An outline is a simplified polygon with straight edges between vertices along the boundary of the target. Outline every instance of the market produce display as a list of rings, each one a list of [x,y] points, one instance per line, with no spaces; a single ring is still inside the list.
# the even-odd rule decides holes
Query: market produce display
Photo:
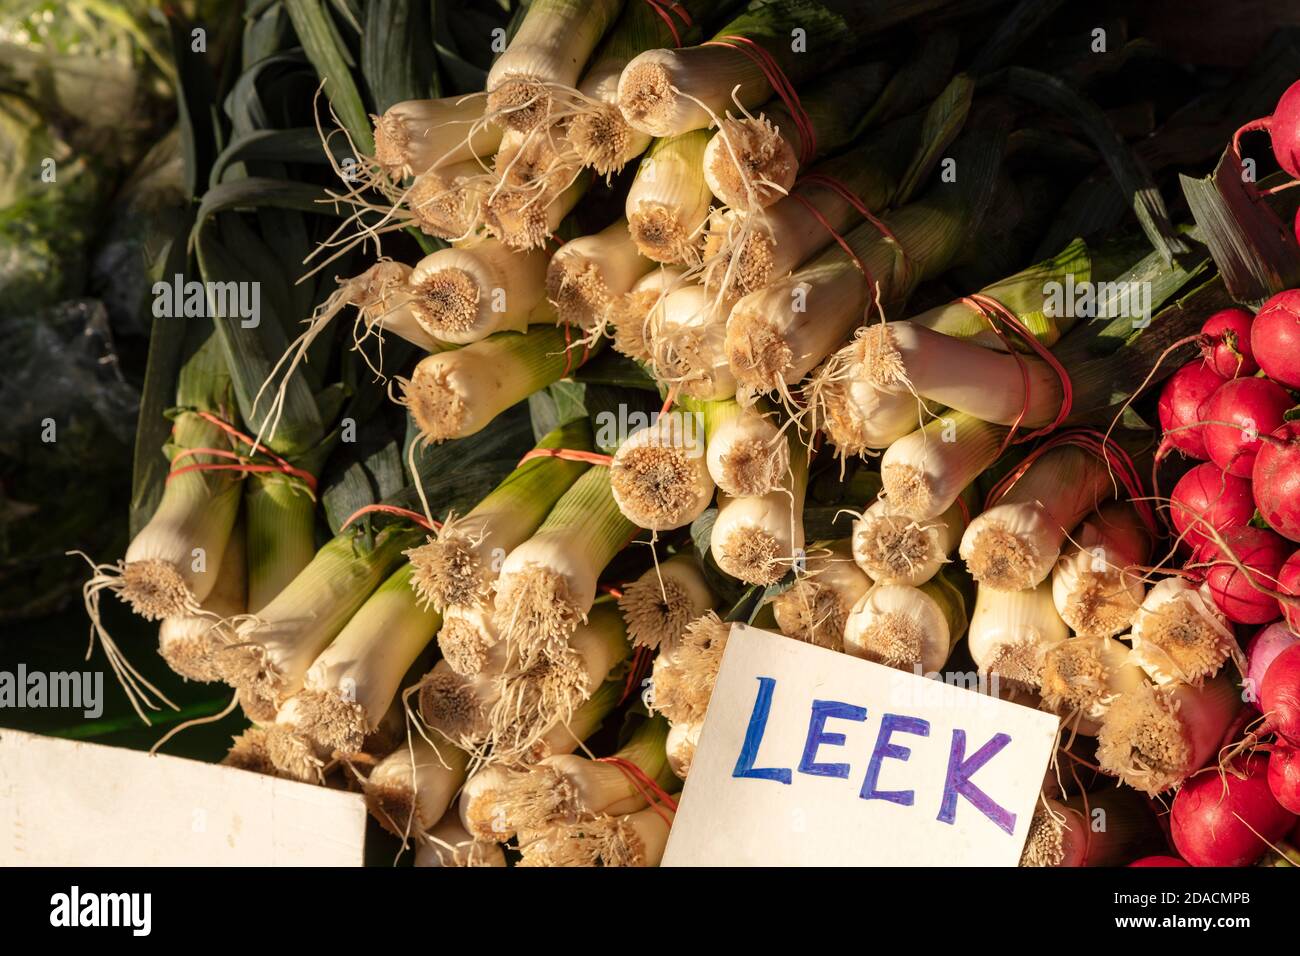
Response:
[[[230,730],[228,767],[362,793],[374,821],[420,866],[658,866],[735,621],[911,674],[974,674],[982,690],[1060,718],[1056,748],[1021,857],[1024,867],[1300,864],[1300,237],[1293,228],[1300,173],[1300,35],[1287,30],[1250,60],[1176,67],[1182,38],[1166,25],[1043,4],[957,0],[540,0],[509,6],[258,0],[193,55],[194,24],[169,11],[185,200],[167,240],[151,243],[148,360],[140,381],[130,543],[72,540],[95,657],[109,666],[135,714],[173,744],[204,723]],[[168,670],[141,664],[144,621]],[[204,705],[185,712],[171,697],[198,683]]]

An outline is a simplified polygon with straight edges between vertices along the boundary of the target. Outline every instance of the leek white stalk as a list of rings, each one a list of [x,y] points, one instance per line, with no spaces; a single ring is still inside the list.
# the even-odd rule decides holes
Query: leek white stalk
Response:
[[[598,233],[573,240],[560,247],[550,261],[546,276],[546,294],[554,306],[561,321],[576,325],[586,331],[603,330],[610,318],[610,311],[618,300],[632,289],[637,282],[654,268],[654,263],[641,255],[629,234],[627,220],[619,219]]]
[[[549,514],[551,508],[589,466],[585,463],[545,455],[521,463],[464,516],[449,516],[436,533],[419,546],[407,552],[415,571],[412,583],[418,594],[438,611],[445,612],[454,607],[488,609],[491,605],[494,585],[506,555],[533,534]],[[591,428],[585,419],[560,426],[543,437],[536,448],[584,451],[592,449]]]
[[[201,603],[199,613],[164,617],[159,627],[159,652],[172,670],[186,679],[204,682],[220,681],[221,677],[216,655],[225,644],[223,621],[238,616],[247,610],[245,539],[237,525],[227,543],[213,588]]]
[[[575,207],[589,185],[585,177],[573,179],[570,171],[562,167],[551,173],[551,179],[531,186],[508,186],[494,189],[482,204],[485,229],[514,250],[537,250],[542,248],[564,219]]]
[[[340,633],[385,578],[402,562],[402,551],[417,540],[417,533],[399,524],[389,524],[378,531],[368,545],[366,531],[358,526],[343,531],[319,550],[309,565],[269,604],[248,621],[237,624],[238,641],[221,651],[218,659],[224,680],[242,692],[246,705],[255,705],[254,719],[270,720],[282,704],[301,689],[309,667]]]
[[[703,721],[671,724],[666,742],[666,748],[669,765],[675,775],[684,780],[688,776],[703,726]]]
[[[401,838],[432,831],[443,818],[467,777],[468,754],[447,744],[436,746],[414,731],[408,743],[400,746],[377,763],[365,781],[364,793],[367,809],[385,830]]]
[[[587,470],[563,495],[534,535],[511,550],[502,566],[495,597],[495,623],[525,667],[541,659],[564,657],[568,637],[593,607],[599,574],[636,532],[636,527],[621,514],[610,488],[610,468],[598,467]]]
[[[887,448],[923,425],[930,414],[924,402],[912,396],[887,393],[866,382],[862,372],[861,339],[855,339],[824,362],[813,374],[803,390],[815,425],[823,431],[842,458],[866,454],[871,451]]]
[[[660,263],[694,265],[698,263],[703,228],[708,219],[711,197],[701,166],[710,134],[703,129],[655,141],[642,159],[625,201],[625,212],[630,235],[643,256]]]
[[[279,776],[280,772],[271,761],[266,742],[267,732],[265,727],[252,725],[236,736],[232,738],[232,744],[221,761],[221,765],[270,776]]]
[[[944,514],[971,483],[997,459],[1006,429],[959,412],[946,412],[939,417],[892,443],[881,459],[881,472],[884,495],[893,508],[921,521],[931,520]]]
[[[892,508],[889,501],[882,499],[875,500],[854,523],[852,538],[853,558],[864,572],[877,582],[918,586],[931,579],[949,559],[965,529],[970,511],[976,506],[973,489],[969,489],[937,519],[919,521]]]
[[[483,121],[485,102],[479,95],[425,100],[410,100],[397,103],[387,109],[382,116],[374,118],[375,161],[390,179],[397,182],[406,177],[417,176],[432,168],[489,157],[496,151],[501,139],[500,129]]]
[[[361,751],[364,738],[378,727],[380,721],[396,698],[402,679],[437,632],[442,620],[436,612],[424,609],[410,585],[413,570],[408,562],[391,575],[373,593],[308,668],[299,691],[281,706],[268,739],[274,763],[299,779],[313,779],[323,762],[336,752],[354,754]]]
[[[872,582],[854,562],[848,540],[842,540],[813,548],[805,563],[805,569],[797,575],[795,583],[771,601],[778,627],[785,636],[838,651],[844,651],[846,622],[854,608],[871,587]]]
[[[420,680],[417,696],[417,705],[420,719],[434,733],[440,735],[452,744],[469,752],[477,752],[487,740],[491,732],[490,713],[500,696],[500,661],[499,657],[473,675],[458,674],[446,660],[441,660]]]
[[[511,129],[524,132],[563,117],[567,98],[578,81],[583,67],[618,14],[621,4],[613,0],[533,0],[503,54],[494,62],[486,81],[488,112],[493,120]]]
[[[471,160],[428,169],[417,175],[405,195],[405,202],[414,222],[424,233],[452,242],[469,243],[481,221],[482,207],[492,184],[480,160]]]
[[[1054,420],[1062,405],[1061,379],[1044,360],[1036,356],[1014,355],[933,331],[906,320],[868,325],[862,340],[866,354],[864,366],[868,382],[885,391],[915,395],[998,424],[1040,427]]]
[[[1060,556],[1070,530],[1114,491],[1106,462],[1090,452],[1070,445],[1051,449],[1033,461],[994,506],[975,517],[963,535],[959,551],[974,579],[983,587],[1012,591],[1033,587],[1047,579]]]
[[[721,491],[734,497],[763,495],[775,490],[790,467],[790,446],[782,432],[772,420],[773,414],[764,404],[743,407],[733,399],[707,403],[705,425],[707,443],[706,462],[710,476]]]
[[[1228,620],[1217,608],[1206,585],[1197,586],[1177,575],[1160,581],[1150,589],[1136,614],[1131,633],[1133,660],[1142,667],[1154,683],[1162,685],[1178,682],[1198,686],[1218,672],[1229,658],[1241,653]]]
[[[1148,801],[1132,789],[1120,787],[1103,787],[1085,795],[1075,796],[1064,802],[1042,795],[1032,818],[1019,865],[1023,867],[1092,867],[1122,866],[1140,856],[1144,847],[1154,852],[1165,846]],[[1104,825],[1094,826],[1100,820]]]
[[[966,630],[967,618],[963,600],[955,588],[940,576],[918,587],[890,584],[877,584],[862,596],[849,614],[844,630],[844,652],[897,669],[918,673],[938,672],[949,658],[953,646]]]
[[[684,396],[701,400],[718,400],[732,398],[736,390],[736,382],[728,365],[723,347],[726,334],[729,303],[719,302],[700,285],[686,285],[671,292],[661,300],[651,314],[648,324],[651,331],[651,346],[655,376],[661,381],[676,384]]]
[[[675,647],[656,656],[652,672],[652,699],[649,705],[652,711],[662,714],[674,725],[696,723],[703,721],[725,648],[731,625],[722,621],[715,612],[710,611],[688,624]]]
[[[1062,716],[1068,729],[1087,736],[1096,736],[1109,705],[1122,693],[1133,690],[1146,681],[1142,670],[1130,661],[1129,647],[1108,636],[1071,637],[1051,646],[1043,653],[1041,663],[1040,709]]]
[[[615,454],[609,470],[611,492],[622,514],[636,526],[657,531],[671,530],[689,524],[707,508],[713,497],[714,485],[706,465],[703,414],[677,410],[658,415],[650,425],[635,432],[622,443]]]
[[[555,721],[538,739],[525,755],[524,762],[535,763],[548,757],[572,753],[601,727],[603,722],[620,704],[624,689],[624,681],[616,679],[607,679],[565,719]],[[611,673],[616,673],[618,668],[613,668]]]
[[[981,674],[995,674],[999,681],[1036,692],[1041,682],[1041,658],[1049,648],[1066,640],[1069,635],[1068,628],[1057,613],[1052,599],[1050,584],[1045,582],[1036,587],[1018,591],[1003,591],[983,586],[977,588],[975,608],[971,618],[968,636],[969,651]]]
[[[605,762],[570,754],[547,758],[525,770],[513,772],[499,804],[516,832],[540,830],[581,820],[600,814],[621,815],[646,807],[645,787],[614,762]],[[666,789],[675,789],[676,779],[669,768],[665,748],[668,724],[662,717],[653,717],[642,722],[625,745],[612,756],[640,769],[646,777]]]
[[[505,653],[493,621],[490,608],[453,605],[443,612],[443,624],[438,633],[438,645],[444,659],[453,670],[462,675],[470,676],[480,673],[497,656]]]
[[[417,364],[409,380],[403,381],[402,403],[408,407],[424,441],[435,442],[472,435],[486,427],[501,412],[568,374],[581,364],[581,353],[567,354],[568,344],[561,329],[533,326],[525,333],[502,332],[459,349],[428,356]]]
[[[1145,683],[1120,695],[1104,715],[1098,737],[1097,760],[1102,771],[1117,777],[1124,783],[1151,796],[1178,785],[1214,758],[1230,725],[1243,703],[1234,682],[1221,674],[1198,688],[1185,684],[1170,684],[1157,688]]]
[[[468,249],[449,248],[440,250],[422,259],[411,272],[408,284],[413,297],[410,306],[421,326],[435,339],[457,345],[469,344],[501,331],[525,332],[532,309],[543,299],[547,264],[546,255],[539,250],[522,252],[509,248],[497,240],[489,239]]]
[[[1113,636],[1129,629],[1145,596],[1146,588],[1141,575],[1125,569],[1135,565],[1145,565],[1150,557],[1152,543],[1150,534],[1131,505],[1114,501],[1104,504],[1071,533],[1071,542],[1052,571],[1053,595],[1059,614],[1078,634]]]
[[[673,813],[661,805],[620,817],[602,816],[592,820],[556,828],[525,844],[520,866],[610,867],[654,867],[659,865],[665,851]]]
[[[739,102],[746,107],[756,106],[770,95],[771,89],[758,65],[740,50],[724,45],[700,45],[685,48],[648,50],[630,61],[618,81],[618,106],[628,124],[633,128],[655,136],[663,137],[706,128],[733,103],[733,91],[739,86]]]
[[[457,807],[461,825],[474,839],[491,843],[503,843],[515,835],[510,828],[505,813],[497,807],[510,776],[509,771],[501,765],[489,764],[476,769],[469,777],[459,795]]]
[[[684,270],[660,266],[641,278],[611,307],[610,320],[613,327],[613,346],[615,350],[639,362],[648,363],[653,362],[653,325],[658,314],[658,306],[669,291],[680,285]]]
[[[781,579],[801,554],[804,545],[803,508],[807,482],[807,458],[799,449],[792,449],[790,469],[784,477],[780,488],[760,497],[733,497],[719,494],[718,513],[711,532],[710,549],[715,561],[724,572],[749,584],[772,584]],[[786,441],[795,442],[798,438],[789,434]]]
[[[695,557],[682,553],[657,563],[624,589],[618,601],[633,647],[670,650],[675,646],[686,626],[715,605],[716,600]]]
[[[457,811],[451,810],[428,832],[428,840],[420,845],[416,852],[414,863],[415,867],[507,867],[505,856],[499,844],[474,839],[461,824]]]

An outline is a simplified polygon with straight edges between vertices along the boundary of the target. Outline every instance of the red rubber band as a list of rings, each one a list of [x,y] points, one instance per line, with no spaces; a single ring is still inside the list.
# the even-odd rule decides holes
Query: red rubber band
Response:
[[[259,454],[270,459],[272,463],[268,464],[251,461],[248,457],[226,449],[198,448],[181,450],[172,460],[172,465],[184,458],[203,454],[235,460],[239,464],[199,463],[171,469],[165,480],[170,481],[173,477],[190,472],[201,471],[241,471],[247,473],[282,473],[302,480],[314,498],[317,487],[316,477],[309,472],[294,466],[285,459],[261,446]],[[195,411],[197,415],[251,448],[256,444],[256,440],[215,415],[205,411]]]
[[[682,21],[684,26],[688,28],[694,25],[688,11],[675,2],[665,3],[660,0],[644,0],[664,22],[672,35],[675,47],[681,48],[681,38],[672,16],[675,13]]]
[[[889,242],[895,247],[897,258],[901,264],[904,285],[910,284],[912,276],[912,264],[902,243],[884,221],[875,215],[863,200],[843,183],[833,177],[820,173],[810,173],[800,179],[796,186],[807,185],[819,185],[830,190],[847,202]],[[858,263],[864,274],[870,274]],[[805,205],[809,205],[805,199]]]
[[[641,645],[636,647],[622,694],[619,699],[618,706],[622,705],[631,695],[648,673],[652,662],[650,648]]]
[[[531,460],[539,458],[556,458],[569,461],[582,462],[594,465],[608,467],[612,462],[612,456],[589,451],[553,448],[534,448],[524,455],[518,463],[517,467]]]
[[[392,514],[407,518],[429,531],[436,531],[441,529],[442,523],[435,520],[431,521],[420,513],[404,508],[380,504],[372,504],[360,508],[345,520],[339,530],[345,529],[361,516],[368,513],[385,513]]]
[[[790,196],[803,204],[813,216],[828,232],[864,276],[870,288],[875,288],[875,281],[873,275],[865,264],[857,255],[841,234],[835,230],[818,208],[805,197],[796,192],[792,191]]]
[[[613,765],[625,773],[637,788],[645,795],[647,791],[653,794],[657,801],[668,807],[675,813],[678,808],[677,801],[651,778],[638,766],[630,761],[617,756],[596,758],[596,762],[608,763]],[[656,800],[648,798],[647,802],[652,807],[656,807]]]
[[[801,104],[796,90],[770,52],[747,37],[736,35],[726,35],[702,44],[706,46],[726,46],[743,53],[757,66],[772,89],[785,105],[800,135],[800,166],[809,164],[816,156],[815,131],[811,120]]]

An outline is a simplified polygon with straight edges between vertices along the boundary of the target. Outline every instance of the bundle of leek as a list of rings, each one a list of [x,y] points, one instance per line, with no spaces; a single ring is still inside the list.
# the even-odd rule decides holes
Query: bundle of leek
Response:
[[[1178,576],[1171,576],[1156,583],[1145,596],[1134,617],[1131,634],[1134,661],[1145,670],[1149,678],[1157,685],[1184,683],[1199,687],[1207,678],[1214,676],[1231,657],[1240,660],[1241,652],[1229,621],[1217,607],[1206,584],[1198,586]]]
[[[1128,647],[1108,635],[1073,637],[1045,648],[1040,663],[1040,709],[1060,715],[1070,730],[1087,736],[1095,736],[1109,707],[1120,694],[1136,689],[1146,682],[1142,670],[1131,661]]]
[[[380,116],[372,118],[374,126],[375,162],[389,179],[396,183],[411,177],[419,177],[427,171],[492,157],[501,142],[501,128],[484,120],[484,99],[478,95],[425,100],[407,100],[392,105]]]
[[[711,194],[703,174],[702,163],[711,134],[702,128],[688,132],[656,140],[642,158],[625,201],[625,212],[629,233],[642,255],[657,262],[671,264],[696,265],[700,258],[700,245],[710,208]]]
[[[633,646],[671,651],[689,623],[715,606],[716,600],[697,561],[692,555],[683,553],[656,563],[639,578],[625,587],[618,601]]]
[[[859,567],[876,582],[918,586],[931,579],[949,559],[956,548],[969,521],[969,515],[978,508],[975,489],[969,486],[944,513],[931,520],[920,521],[894,509],[888,500],[879,499],[872,503],[854,523],[852,540],[853,556]]]
[[[706,463],[709,474],[720,491],[733,497],[757,497],[776,490],[790,467],[790,446],[782,430],[774,420],[776,413],[764,401],[745,407],[732,399],[698,403],[684,398],[682,403],[685,408],[703,411],[706,443]]]
[[[803,512],[809,461],[802,449],[792,447],[789,456],[790,465],[777,488],[763,495],[754,497],[735,497],[719,494],[718,512],[711,531],[710,549],[715,561],[724,572],[746,583],[770,585],[780,580],[802,556],[804,544]],[[784,439],[792,444],[800,440],[792,430]]]
[[[662,266],[653,270],[633,284],[630,290],[612,304],[609,313],[609,321],[613,328],[613,346],[615,350],[639,362],[650,364],[653,360],[653,328],[660,304],[670,291],[682,284],[683,269]]]
[[[723,622],[716,613],[710,611],[688,624],[675,647],[658,655],[653,663],[651,710],[663,715],[673,724],[696,724],[703,721],[720,666],[731,626]]]
[[[797,569],[796,582],[772,601],[776,622],[783,635],[837,651],[845,651],[846,623],[855,607],[871,587],[871,579],[855,564],[847,539],[812,547],[802,570]]]
[[[917,587],[897,584],[877,584],[864,594],[850,612],[844,628],[844,649],[847,653],[897,669],[919,673],[937,673],[949,659],[952,649],[966,631],[968,619],[965,602],[957,588],[941,573]]]
[[[1077,634],[1113,636],[1127,631],[1133,623],[1146,592],[1142,574],[1128,569],[1148,564],[1153,544],[1150,531],[1141,521],[1136,509],[1124,502],[1111,501],[1104,504],[1070,534],[1070,544],[1052,571],[1053,599],[1062,618]]]
[[[546,272],[546,293],[560,320],[588,331],[602,332],[609,321],[615,304],[654,268],[654,263],[640,254],[631,236],[626,219],[619,219],[598,233],[573,240],[560,247],[551,259]]]
[[[997,590],[984,585],[978,586],[974,611],[971,617],[968,636],[968,649],[981,674],[990,674],[1015,690],[1038,691],[1042,680],[1042,661],[1044,653],[1069,637],[1068,628],[1056,612],[1049,583],[1045,582],[1038,586],[1018,591]]]
[[[543,298],[547,264],[546,256],[539,250],[522,252],[509,248],[496,239],[488,239],[467,249],[451,248],[441,250],[422,259],[411,271],[407,284],[411,298],[407,307],[425,331],[437,341],[464,346],[502,331],[525,332],[531,315]]]
[[[363,785],[367,808],[384,829],[402,838],[427,833],[437,834],[436,828],[465,782],[469,756],[462,751],[445,744],[440,746],[413,732],[407,742],[382,759],[371,771]]]
[[[555,828],[524,845],[520,865],[526,866],[615,867],[656,867],[663,858],[674,813],[659,803],[653,806],[622,817],[605,816]]]

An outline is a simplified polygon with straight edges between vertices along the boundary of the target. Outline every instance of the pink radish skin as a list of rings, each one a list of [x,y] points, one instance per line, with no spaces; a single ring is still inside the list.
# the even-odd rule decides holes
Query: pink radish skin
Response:
[[[1199,420],[1206,422],[1203,431],[1205,445],[1210,459],[1222,469],[1239,477],[1249,478],[1261,443],[1259,435],[1267,435],[1282,425],[1285,412],[1294,404],[1287,391],[1274,382],[1260,378],[1243,378],[1226,381],[1202,405],[1199,411]]]
[[[1278,576],[1278,591],[1296,597],[1295,601],[1290,603],[1283,601],[1279,602],[1286,623],[1292,632],[1300,633],[1300,550],[1289,557],[1280,570]]]
[[[1275,620],[1281,612],[1276,598],[1257,589],[1252,583],[1276,591],[1278,574],[1290,551],[1288,544],[1279,536],[1268,530],[1248,526],[1230,529],[1222,534],[1224,546],[1211,542],[1198,549],[1196,557],[1199,562],[1214,562],[1206,573],[1206,584],[1215,604],[1231,622],[1245,624],[1263,624]],[[1228,559],[1230,555],[1252,572],[1248,575]]]
[[[1300,748],[1294,747],[1283,741],[1275,742],[1269,755],[1267,780],[1271,791],[1278,803],[1291,813],[1300,815]]]
[[[1279,100],[1272,115],[1252,121],[1239,129],[1233,137],[1233,146],[1240,157],[1239,140],[1243,133],[1259,130],[1267,130],[1270,135],[1272,149],[1279,166],[1294,179],[1300,179],[1300,80],[1285,91]]]
[[[1201,350],[1207,365],[1223,378],[1249,377],[1259,370],[1251,349],[1251,334],[1252,314],[1242,308],[1228,308],[1212,314],[1202,326],[1201,333],[1206,338]]]
[[[1293,421],[1285,423],[1271,432],[1258,451],[1252,471],[1253,494],[1259,511],[1271,528],[1291,541],[1300,541],[1300,422]]]
[[[1300,289],[1292,289],[1276,294],[1264,303],[1251,326],[1251,348],[1254,358],[1269,377],[1278,383],[1294,388],[1300,388]]]
[[[1170,856],[1147,856],[1134,861],[1127,865],[1131,868],[1166,867],[1188,867],[1191,865],[1179,858]]]
[[[1293,746],[1300,746],[1300,645],[1293,645],[1277,656],[1270,666],[1260,687],[1259,706],[1266,719],[1265,727],[1255,730],[1256,737],[1263,737],[1275,732]]]
[[[1277,656],[1293,644],[1300,643],[1300,639],[1284,623],[1279,621],[1260,629],[1250,640],[1246,648],[1247,668],[1246,677],[1248,684],[1258,692],[1268,669]]]
[[[1200,407],[1227,379],[1217,374],[1202,361],[1197,360],[1182,367],[1172,375],[1162,390],[1158,404],[1158,413],[1161,429],[1164,434],[1157,457],[1162,459],[1169,449],[1177,449],[1187,456],[1202,461],[1210,459],[1204,440],[1204,427],[1197,427]]]
[[[1268,786],[1266,760],[1259,754],[1250,754],[1222,776],[1214,771],[1199,774],[1186,782],[1175,797],[1171,813],[1171,832],[1174,844],[1182,858],[1194,866],[1247,866],[1254,862],[1285,836],[1296,823],[1294,816],[1278,803]],[[1234,770],[1244,773],[1244,777],[1235,776]]]
[[[1194,550],[1210,541],[1209,528],[1221,532],[1230,528],[1246,526],[1254,515],[1255,505],[1250,481],[1227,474],[1212,462],[1205,462],[1190,469],[1176,484],[1171,494],[1171,519],[1183,542]]]

